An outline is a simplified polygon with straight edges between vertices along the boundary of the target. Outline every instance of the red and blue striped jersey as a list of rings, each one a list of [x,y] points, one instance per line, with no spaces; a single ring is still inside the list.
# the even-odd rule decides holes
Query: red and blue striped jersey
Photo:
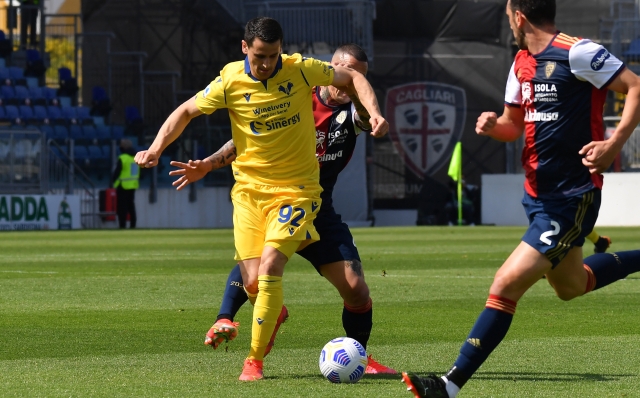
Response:
[[[541,53],[532,54],[527,50],[522,50],[517,53],[508,78],[504,104],[523,108],[525,115],[525,135],[521,162],[526,174],[525,189],[528,194],[537,198],[554,198],[578,195],[594,188],[602,188],[603,175],[592,175],[582,163],[582,157],[578,152],[588,142],[604,139],[603,108],[608,86],[624,68],[624,64],[603,47],[589,40],[572,37],[559,32]]]
[[[352,102],[335,106],[326,104],[320,97],[318,88],[316,88],[313,97],[313,112],[316,129],[316,156],[319,162],[320,170],[320,184],[324,190],[321,195],[322,203],[320,211],[332,209],[332,194],[339,174],[349,162],[354,152],[358,135],[363,131],[355,124],[355,108]]]

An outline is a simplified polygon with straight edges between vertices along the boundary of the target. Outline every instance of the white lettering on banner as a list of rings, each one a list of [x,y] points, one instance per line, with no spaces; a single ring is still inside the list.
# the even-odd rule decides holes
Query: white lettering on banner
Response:
[[[453,104],[457,103],[456,101],[455,95],[451,92],[436,90],[418,89],[413,90],[403,91],[398,93],[396,99],[397,105],[409,101],[435,101]]]

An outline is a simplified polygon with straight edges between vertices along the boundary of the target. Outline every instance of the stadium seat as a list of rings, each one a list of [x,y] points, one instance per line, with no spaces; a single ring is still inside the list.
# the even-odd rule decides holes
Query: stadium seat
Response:
[[[99,140],[103,141],[110,140],[111,138],[111,131],[109,126],[102,125],[98,125],[97,127],[96,125],[96,138]]]
[[[63,118],[67,121],[67,123],[73,124],[77,123],[77,119],[76,108],[75,108],[71,106],[62,106],[61,109]]]
[[[47,110],[49,117],[50,123],[55,124],[65,124],[66,122],[59,107],[55,106],[49,106],[48,105]]]
[[[9,68],[5,66],[6,67],[0,67],[0,84],[10,84],[12,83],[10,75]]]
[[[26,85],[26,80],[24,74],[24,69],[20,67],[14,66],[10,66],[9,68],[9,72],[10,78],[12,81],[14,85]]]
[[[93,116],[100,116],[107,119],[112,108],[110,101],[106,92],[104,88],[100,86],[94,86],[92,90],[92,105],[90,113]]]
[[[88,148],[89,158],[92,160],[102,160],[108,158],[103,154],[102,150],[99,146],[95,145],[89,145]]]
[[[2,106],[0,106],[0,121],[1,123],[5,123],[10,122],[8,118],[6,116],[5,108]]]
[[[53,88],[47,87],[43,87],[41,88],[44,98],[46,98],[48,106],[49,105],[59,105],[58,95],[57,94],[57,90]]]
[[[42,133],[44,133],[46,138],[49,139],[53,139],[54,137],[54,130],[52,126],[46,125],[40,125],[39,128]]]
[[[35,122],[34,112],[32,108],[30,106],[26,105],[21,105],[17,108],[19,109],[20,117],[21,120],[26,123]]]
[[[20,106],[21,105],[29,105],[30,103],[30,96],[28,88],[26,86],[18,85],[14,87],[15,97],[18,101]]]
[[[52,138],[58,141],[63,141],[68,139],[69,137],[69,133],[67,127],[63,125],[55,125],[54,127],[53,125],[54,134]]]
[[[16,99],[15,94],[14,86],[4,85],[0,87],[0,96],[4,105],[17,105],[19,101]]]
[[[103,155],[105,158],[106,159],[110,159],[111,157],[111,146],[109,145],[102,145],[101,148]]]
[[[20,114],[17,106],[13,105],[6,105],[5,108],[6,117],[13,123],[19,124],[20,122]]]
[[[81,126],[73,124],[75,125],[69,125],[69,138],[73,139],[74,140],[84,140],[85,138]]]
[[[49,123],[49,118],[47,110],[45,106],[41,105],[35,105],[33,108],[34,119],[38,122],[41,123]]]
[[[97,131],[95,127],[91,125],[86,125],[82,126],[83,135],[84,139],[89,140],[96,140],[96,142],[98,138],[98,134]]]
[[[79,106],[75,108],[77,117],[78,123],[83,124],[93,124],[93,119],[90,114],[90,109],[87,107],[83,106]]]
[[[29,88],[35,87],[39,87],[39,83],[37,78],[33,77],[25,77],[26,82],[26,86]]]
[[[29,95],[29,97],[33,105],[47,105],[47,100],[45,96],[41,87],[28,87]]]
[[[82,145],[74,145],[74,150],[73,152],[74,156],[74,160],[76,163],[89,160],[89,152],[86,146]]]
[[[59,148],[55,146],[52,146],[51,149],[52,154],[59,159],[65,161],[67,158],[68,148],[64,147]]]
[[[117,140],[119,140],[123,138],[124,134],[124,127],[119,125],[112,125],[111,128],[111,138]]]

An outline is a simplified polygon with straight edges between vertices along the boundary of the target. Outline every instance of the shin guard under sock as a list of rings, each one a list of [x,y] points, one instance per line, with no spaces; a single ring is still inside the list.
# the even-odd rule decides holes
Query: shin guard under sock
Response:
[[[248,299],[247,294],[244,289],[242,277],[239,265],[236,265],[231,271],[228,277],[226,287],[223,296],[217,320],[222,319],[228,319],[232,321],[240,308]]]
[[[252,332],[251,349],[249,354],[249,358],[257,360],[263,360],[266,348],[275,328],[278,318],[282,309],[283,303],[282,276],[259,275],[258,278],[258,288],[259,290],[254,307],[252,323]]]
[[[342,318],[343,327],[346,333],[346,336],[354,339],[357,341],[366,349],[372,328],[372,300],[370,299],[365,305],[354,307],[348,305],[344,303]]]
[[[484,362],[503,339],[508,331],[514,315],[517,303],[511,300],[495,295],[490,295],[487,301],[485,308],[476,321],[465,342],[460,350],[460,354],[455,362],[453,367],[446,376],[448,380],[452,382],[458,387],[462,387]]]

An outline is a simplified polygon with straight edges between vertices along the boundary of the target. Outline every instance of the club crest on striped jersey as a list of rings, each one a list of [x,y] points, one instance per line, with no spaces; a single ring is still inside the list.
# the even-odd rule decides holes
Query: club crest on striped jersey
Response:
[[[545,65],[545,76],[548,80],[551,77],[556,68],[556,62],[551,61],[547,61]]]
[[[405,164],[420,178],[433,174],[448,162],[456,142],[460,139],[464,127],[466,112],[466,94],[464,89],[460,87],[436,82],[417,82],[393,87],[388,90],[386,96],[386,115],[390,126],[389,135]]]

